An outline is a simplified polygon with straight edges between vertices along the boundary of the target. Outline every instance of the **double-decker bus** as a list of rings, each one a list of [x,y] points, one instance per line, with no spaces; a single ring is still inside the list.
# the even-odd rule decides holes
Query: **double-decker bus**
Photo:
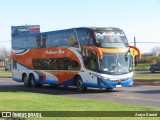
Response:
[[[133,46],[129,46],[127,39],[124,32],[120,28],[106,27],[81,27],[79,28],[75,28],[55,31],[34,33],[22,35],[14,36],[12,38],[12,70],[13,80],[20,82],[24,82],[25,87],[31,87],[29,86],[38,87],[44,84],[59,86],[76,86],[78,91],[83,92],[89,87],[101,88],[112,89],[118,87],[127,87],[133,85],[133,73],[132,58],[130,52],[131,49],[135,49],[138,54],[139,59],[141,57],[139,49]]]

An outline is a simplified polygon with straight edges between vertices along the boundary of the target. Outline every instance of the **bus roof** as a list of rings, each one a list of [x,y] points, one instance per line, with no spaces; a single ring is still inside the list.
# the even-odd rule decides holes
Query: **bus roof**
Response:
[[[121,29],[114,27],[78,27],[76,28],[64,29],[60,30],[50,31],[45,32],[33,33],[21,35],[15,36],[14,38],[26,36],[30,36],[34,35],[32,36],[37,35],[46,34],[50,34],[54,32],[61,32],[73,29],[84,29],[97,30],[101,30],[99,31],[104,30],[121,30]]]
[[[87,28],[93,30],[121,30],[121,29],[114,27],[77,27],[79,28],[74,28],[76,29]]]

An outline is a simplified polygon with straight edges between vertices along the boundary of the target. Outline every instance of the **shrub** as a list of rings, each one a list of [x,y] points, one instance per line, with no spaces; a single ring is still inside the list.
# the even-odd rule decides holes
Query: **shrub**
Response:
[[[151,65],[152,64],[145,63],[141,64],[143,63],[141,63],[137,64],[137,66],[135,68],[136,71],[148,71]]]
[[[160,56],[142,56],[142,58],[137,60],[137,63],[146,63],[153,64],[157,62],[160,62]]]

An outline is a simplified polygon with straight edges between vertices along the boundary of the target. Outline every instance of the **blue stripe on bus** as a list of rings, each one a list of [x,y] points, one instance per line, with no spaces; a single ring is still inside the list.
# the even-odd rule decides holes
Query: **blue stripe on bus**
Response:
[[[14,53],[18,55],[19,54],[21,54],[27,51],[29,49],[24,49],[24,50],[18,53]]]
[[[84,82],[84,86],[87,87],[103,88],[116,88],[116,85],[118,85],[118,82],[111,81],[99,78],[98,77],[97,83]],[[125,81],[121,81],[120,83],[122,86],[123,87],[128,87],[133,86],[133,78],[129,79]]]

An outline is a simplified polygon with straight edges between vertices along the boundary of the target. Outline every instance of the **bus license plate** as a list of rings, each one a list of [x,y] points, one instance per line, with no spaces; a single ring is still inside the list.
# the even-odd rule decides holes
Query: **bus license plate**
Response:
[[[122,85],[116,85],[116,87],[122,87]]]

